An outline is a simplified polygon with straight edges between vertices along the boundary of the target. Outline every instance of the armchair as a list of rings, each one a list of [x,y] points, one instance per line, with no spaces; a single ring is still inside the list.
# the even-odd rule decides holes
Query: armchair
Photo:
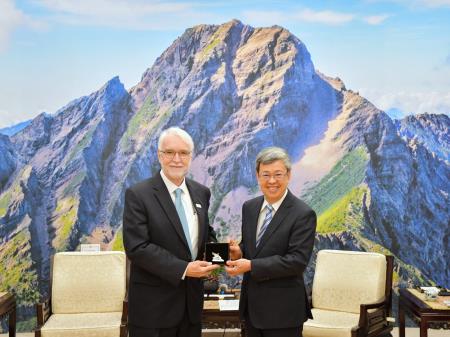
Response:
[[[42,303],[37,304],[37,327],[35,331],[35,337],[123,337],[127,336],[128,308],[127,304],[128,264],[124,253],[115,251],[106,251],[102,252],[63,252],[55,254],[52,261],[50,287],[51,297]]]
[[[362,337],[389,336],[393,326],[387,319],[391,314],[393,257],[376,253],[332,250],[322,250],[318,252],[312,291],[312,312],[314,319],[306,321],[303,328],[303,337]]]

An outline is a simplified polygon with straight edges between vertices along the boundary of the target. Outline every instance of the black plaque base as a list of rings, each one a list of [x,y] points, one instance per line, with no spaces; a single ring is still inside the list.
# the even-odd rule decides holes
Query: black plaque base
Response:
[[[229,258],[229,244],[227,243],[206,243],[205,251],[205,255],[206,261],[211,262],[214,264],[217,264],[224,265]]]

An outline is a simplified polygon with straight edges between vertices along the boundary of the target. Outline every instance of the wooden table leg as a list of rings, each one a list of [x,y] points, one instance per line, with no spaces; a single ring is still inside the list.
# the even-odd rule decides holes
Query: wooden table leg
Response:
[[[420,325],[420,337],[427,337],[428,324],[428,320],[422,317],[421,316]]]
[[[9,337],[15,337],[16,335],[16,309],[15,307],[9,315],[9,323],[8,321],[9,329]]]
[[[404,310],[400,301],[399,302],[398,306],[399,324],[399,337],[405,337],[405,314]]]

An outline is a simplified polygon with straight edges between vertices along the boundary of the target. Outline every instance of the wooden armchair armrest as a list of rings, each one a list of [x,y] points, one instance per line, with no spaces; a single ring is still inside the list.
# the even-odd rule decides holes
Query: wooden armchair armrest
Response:
[[[309,306],[311,309],[312,307],[312,288],[308,286],[306,286],[305,288],[306,298],[307,302],[308,300]]]
[[[127,295],[123,301],[122,315],[121,320],[120,333],[120,337],[127,337],[128,335],[128,297]]]
[[[48,299],[36,304],[37,323],[38,327],[42,327],[44,324],[48,319],[52,313],[51,308],[51,298],[48,298]]]
[[[386,329],[393,328],[390,326],[390,322],[388,322],[387,317],[389,314],[389,303],[387,299],[385,299],[379,302],[367,304],[360,304],[360,313],[359,326],[366,334],[370,334],[371,332]]]
[[[121,324],[124,325],[128,325],[128,300],[126,297],[123,301],[122,315],[121,320]]]
[[[370,309],[376,309],[387,305],[388,304],[386,300],[384,300],[379,302],[368,304],[361,304],[360,307],[360,314],[362,311],[366,311]]]
[[[41,337],[41,329],[52,313],[51,306],[51,298],[48,298],[48,299],[36,304],[36,310],[37,324],[35,330],[35,337]]]

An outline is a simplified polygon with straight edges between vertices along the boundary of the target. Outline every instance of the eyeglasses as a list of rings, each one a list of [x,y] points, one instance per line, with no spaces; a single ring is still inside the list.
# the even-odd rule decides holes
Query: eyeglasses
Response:
[[[276,173],[272,175],[270,174],[264,173],[260,175],[260,178],[265,181],[269,181],[272,177],[277,181],[279,181],[283,179],[287,174],[287,172],[285,173]]]
[[[172,161],[177,153],[179,157],[181,160],[186,160],[190,157],[191,153],[190,151],[178,151],[170,150],[162,151],[164,150],[159,150],[165,157],[165,158]]]

